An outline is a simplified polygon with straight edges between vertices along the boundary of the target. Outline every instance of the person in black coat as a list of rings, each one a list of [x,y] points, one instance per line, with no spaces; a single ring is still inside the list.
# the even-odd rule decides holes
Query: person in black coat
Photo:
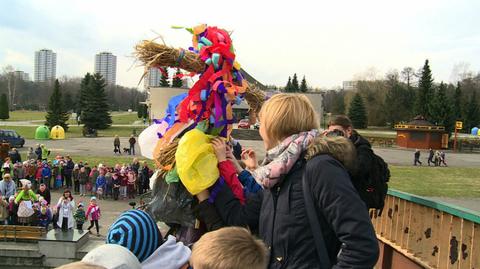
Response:
[[[72,187],[72,175],[75,165],[73,161],[69,155],[67,155],[66,158],[66,163],[63,171],[65,180],[65,185],[66,183],[67,188],[71,189]]]
[[[51,199],[51,195],[50,191],[45,184],[40,184],[38,191],[37,189],[37,194],[38,194],[44,198],[50,206]]]
[[[373,268],[378,258],[379,248],[375,233],[365,206],[351,182],[347,171],[341,161],[346,156],[352,156],[354,151],[351,142],[341,137],[330,139],[340,139],[339,145],[330,145],[326,138],[318,138],[318,118],[309,100],[304,95],[276,94],[264,104],[259,115],[261,124],[260,134],[268,151],[262,165],[253,172],[255,179],[262,184],[264,190],[248,197],[246,202],[243,206],[227,185],[218,182],[208,191],[201,192],[197,197],[204,208],[207,198],[214,203],[217,212],[220,216],[224,225],[231,226],[246,226],[255,231],[266,244],[270,252],[269,268],[322,268],[320,257],[328,257],[329,263],[334,268]],[[303,174],[311,192],[316,213],[327,252],[319,255],[305,208],[305,199],[303,194],[302,179]],[[221,147],[214,142],[214,147],[219,162],[226,160],[219,152]],[[214,222],[210,227],[218,227],[218,219],[213,218]],[[350,150],[338,152],[341,148]],[[204,220],[209,228],[209,220]],[[308,154],[311,150],[316,154]],[[215,216],[210,211],[209,216]]]
[[[18,162],[22,162],[21,157],[21,156],[16,148],[12,148],[10,152],[9,151],[9,156],[12,163],[14,164]]]
[[[351,176],[352,182],[357,190],[367,190],[367,183],[371,181],[370,178],[373,165],[374,153],[368,140],[363,137],[354,129],[351,121],[346,115],[339,115],[329,122],[328,132],[327,135],[333,132],[337,132],[351,140],[356,150],[356,159],[354,163],[354,167],[351,172]],[[359,194],[363,201],[368,201],[367,193],[361,191]]]

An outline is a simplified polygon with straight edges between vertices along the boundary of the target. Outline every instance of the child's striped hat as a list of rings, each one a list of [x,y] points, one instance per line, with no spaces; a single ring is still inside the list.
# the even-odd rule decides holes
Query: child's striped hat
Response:
[[[120,215],[118,219],[113,223],[108,232],[107,239],[107,244],[117,244],[125,247],[131,251],[137,257],[140,262],[142,262],[150,256],[162,243],[162,237],[158,227],[152,217],[145,212],[140,210],[128,210]]]

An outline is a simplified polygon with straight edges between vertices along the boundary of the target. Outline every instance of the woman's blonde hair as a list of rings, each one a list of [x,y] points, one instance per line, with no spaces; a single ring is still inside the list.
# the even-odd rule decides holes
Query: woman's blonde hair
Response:
[[[265,133],[273,142],[278,143],[287,137],[298,133],[308,131],[319,128],[319,116],[315,111],[311,102],[305,95],[299,94],[290,94],[282,93],[275,95],[265,102],[262,107],[259,114],[259,118],[263,125]]]
[[[354,146],[352,142],[348,139],[340,136],[334,137],[321,136],[316,138],[309,146],[305,157],[308,160],[313,158],[318,155],[324,154],[328,154],[343,164],[348,171],[354,172],[355,167],[356,151]]]

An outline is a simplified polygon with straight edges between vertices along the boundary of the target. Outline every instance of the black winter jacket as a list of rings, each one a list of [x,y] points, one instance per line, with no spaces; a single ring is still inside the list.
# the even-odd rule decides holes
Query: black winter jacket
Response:
[[[330,155],[320,155],[313,158],[304,165],[299,161],[280,184],[271,189],[266,189],[256,195],[251,195],[243,207],[235,197],[228,187],[224,187],[215,200],[215,205],[224,222],[228,226],[248,226],[253,230],[259,230],[259,236],[266,244],[270,252],[269,268],[319,268],[318,258],[313,237],[306,213],[302,188],[302,176],[304,172],[314,195],[314,203],[318,204],[317,211],[319,221],[330,261],[334,268],[372,268],[377,261],[379,249],[377,239],[367,211],[351,182],[348,174],[342,165]]]
[[[350,137],[350,139],[354,145],[356,150],[356,157],[355,166],[353,171],[351,171],[351,176],[352,182],[354,186],[357,190],[367,190],[367,183],[371,181],[370,178],[370,171],[372,170],[373,162],[373,157],[374,153],[372,149],[371,144],[363,137],[354,130],[353,133]],[[359,191],[358,193],[363,201],[367,201],[370,199],[366,195],[366,191]]]

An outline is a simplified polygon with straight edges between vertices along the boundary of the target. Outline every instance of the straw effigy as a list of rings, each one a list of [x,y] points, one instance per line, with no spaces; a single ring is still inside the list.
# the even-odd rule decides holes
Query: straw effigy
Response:
[[[173,67],[178,67],[189,72],[200,73],[204,71],[207,65],[200,59],[199,55],[193,52],[181,49],[177,49],[166,45],[157,43],[152,40],[143,40],[135,46],[135,56],[147,67],[157,67],[157,68],[166,66]],[[265,99],[265,94],[261,90],[250,85],[245,92],[245,99],[252,110],[258,113]]]
[[[172,169],[175,165],[175,155],[178,145],[179,139],[177,138],[170,143],[161,149],[157,159],[155,160],[158,166],[161,170],[160,175],[163,178],[166,173]]]
[[[204,71],[206,66],[204,62],[202,62],[198,54],[186,50],[173,48],[166,45],[157,43],[149,40],[143,40],[135,46],[135,56],[147,67],[162,67],[166,66],[171,67],[178,67],[187,71],[196,73],[200,73]]]

